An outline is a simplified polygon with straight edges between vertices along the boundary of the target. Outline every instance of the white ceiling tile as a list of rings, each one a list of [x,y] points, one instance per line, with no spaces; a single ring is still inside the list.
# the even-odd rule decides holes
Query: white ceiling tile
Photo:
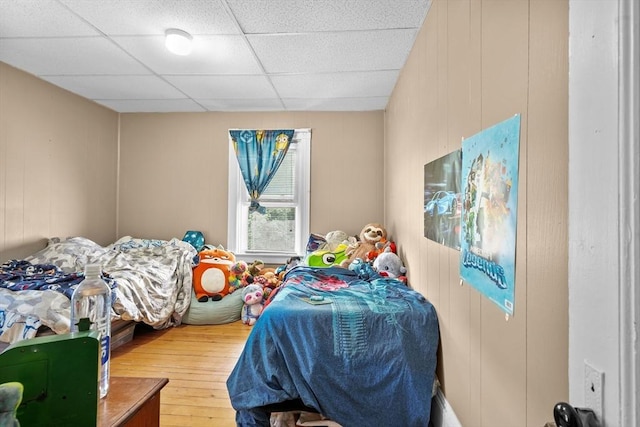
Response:
[[[34,37],[57,36],[90,36],[99,34],[94,28],[54,0],[21,1],[11,0],[0,0],[0,37]]]
[[[45,76],[44,79],[56,85],[88,98],[105,100],[112,99],[123,99],[128,100],[143,99],[176,99],[187,98],[187,96],[162,79],[156,76]]]
[[[168,75],[163,77],[177,88],[192,98],[197,99],[262,99],[277,98],[277,95],[266,77],[262,76],[184,76]]]
[[[194,47],[192,53],[186,56],[180,56],[170,53],[166,48],[164,42],[164,36],[139,36],[137,37],[113,37],[113,40],[125,50],[158,74],[261,74],[262,70],[257,62],[250,48],[241,36],[194,36]]]
[[[357,111],[383,109],[431,5],[430,0],[66,0],[0,0],[0,61],[45,79],[53,84],[122,112],[207,111],[276,111],[280,110]],[[192,54],[185,57],[171,55],[165,50],[163,36],[167,28],[179,28],[192,34],[196,45]]]
[[[276,89],[282,98],[348,98],[371,97],[387,97],[391,94],[399,73],[398,71],[375,71],[373,72],[360,72],[333,74],[272,76],[271,79]]]
[[[80,0],[60,0],[71,9],[82,16],[92,24],[108,35],[161,35],[169,28],[178,28],[188,32],[193,35],[200,34],[240,34],[239,30],[219,0],[100,0],[97,7],[96,1]]]
[[[250,42],[268,73],[330,72],[399,69],[403,66],[416,36],[416,30],[389,30],[374,32],[327,33],[247,36]],[[314,52],[310,56],[307,52]]]
[[[279,99],[275,98],[269,99],[197,99],[196,101],[205,107],[209,111],[283,111],[283,104]]]
[[[64,74],[73,75],[98,74],[149,74],[149,71],[133,58],[120,49],[107,39],[100,37],[89,37],[85,38],[0,39],[0,60],[36,75],[60,75]]]
[[[250,34],[299,32],[336,31],[347,31],[396,28],[417,28],[421,25],[427,8],[431,0],[309,0],[305,1],[295,0],[226,0],[244,32]]]
[[[388,101],[388,97],[367,97],[365,98],[287,98],[283,99],[286,110],[291,111],[370,111],[385,110]]]
[[[202,106],[190,99],[148,100],[102,100],[98,99],[96,102],[116,111],[123,113],[142,112],[153,113],[186,112],[202,112],[207,111]]]

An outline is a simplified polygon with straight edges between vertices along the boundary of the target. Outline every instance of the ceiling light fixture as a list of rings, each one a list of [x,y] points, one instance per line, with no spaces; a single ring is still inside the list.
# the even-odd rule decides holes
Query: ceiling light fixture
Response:
[[[181,55],[183,56],[187,55],[191,52],[193,45],[193,40],[192,36],[188,33],[182,30],[176,29],[168,29],[165,33],[166,36],[165,43],[166,48],[171,52],[177,55]]]

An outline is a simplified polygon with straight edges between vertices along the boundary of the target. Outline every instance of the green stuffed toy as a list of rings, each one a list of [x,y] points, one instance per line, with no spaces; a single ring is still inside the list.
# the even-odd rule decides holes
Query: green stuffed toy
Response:
[[[340,244],[333,251],[327,250],[321,250],[315,251],[309,254],[306,260],[306,265],[313,267],[324,267],[322,268],[330,267],[334,265],[339,265],[347,259],[346,251],[348,247],[346,244]]]
[[[17,410],[22,400],[23,392],[24,388],[22,384],[18,382],[7,382],[9,383],[0,384],[0,427],[19,427],[20,424],[17,418]]]

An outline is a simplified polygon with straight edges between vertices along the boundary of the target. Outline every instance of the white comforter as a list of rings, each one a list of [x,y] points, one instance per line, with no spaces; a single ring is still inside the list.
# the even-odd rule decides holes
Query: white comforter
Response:
[[[190,304],[192,288],[192,270],[197,252],[193,246],[178,239],[163,240],[138,239],[126,236],[105,248],[83,237],[74,237],[63,240],[56,238],[50,239],[46,248],[24,259],[34,264],[53,264],[67,272],[82,272],[86,263],[99,263],[106,274],[116,281],[115,298],[113,305],[113,318],[145,323],[157,329],[178,325]],[[38,328],[44,324],[58,334],[69,332],[69,299],[57,291],[22,291],[16,292],[0,288],[0,341],[13,342],[35,336]]]

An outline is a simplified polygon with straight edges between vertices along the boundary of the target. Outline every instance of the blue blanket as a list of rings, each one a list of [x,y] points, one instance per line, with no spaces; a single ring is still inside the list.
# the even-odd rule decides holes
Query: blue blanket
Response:
[[[423,296],[396,280],[375,276],[366,280],[360,279],[355,272],[336,267],[321,269],[297,266],[288,273],[282,286],[254,325],[243,352],[226,383],[238,426],[269,426],[269,413],[263,406],[296,399],[343,426],[428,426],[439,336],[438,322],[435,309]]]
[[[52,264],[32,264],[31,262],[23,260],[10,260],[0,266],[0,287],[13,291],[30,290],[51,290],[59,292],[71,299],[73,292],[79,283],[84,280],[84,273],[66,273],[56,266]],[[109,278],[103,276],[103,279],[113,290],[117,284]]]

